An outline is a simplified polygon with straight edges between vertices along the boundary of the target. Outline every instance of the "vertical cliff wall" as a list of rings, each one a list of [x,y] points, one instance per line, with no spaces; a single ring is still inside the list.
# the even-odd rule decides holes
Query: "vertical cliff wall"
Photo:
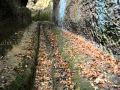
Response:
[[[24,0],[10,0],[12,1],[8,0],[1,0],[0,3],[0,20],[3,21],[8,20],[13,22],[14,20],[15,22],[16,23],[23,24],[21,23],[26,24],[30,22],[31,22],[30,18],[31,20],[31,15],[30,11],[26,8],[25,7],[27,3],[27,0],[22,1]],[[24,21],[22,20],[25,19]]]
[[[33,12],[32,13],[33,20],[38,21],[38,20],[41,21],[48,21],[52,20],[53,4],[53,1],[51,0],[28,0],[27,6],[26,7]]]
[[[19,29],[19,28],[24,27],[30,24],[32,20],[31,18],[31,14],[30,10],[29,10],[24,6],[27,4],[27,0],[22,1],[24,0],[0,0],[0,41],[6,38],[10,35],[12,34]]]
[[[27,8],[28,8],[32,10],[39,10],[47,8],[52,0],[28,0]]]
[[[112,49],[113,53],[115,54],[119,54],[120,49],[119,45],[120,47],[120,4],[119,0],[75,0],[68,0],[65,14],[66,12],[65,18],[64,27],[74,32],[74,33],[82,35],[86,37],[86,38],[94,41],[105,46],[106,47]]]

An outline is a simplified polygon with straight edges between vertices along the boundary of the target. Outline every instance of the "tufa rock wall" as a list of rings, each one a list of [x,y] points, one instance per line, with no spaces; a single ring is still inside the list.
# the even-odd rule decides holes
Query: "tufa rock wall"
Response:
[[[11,23],[16,24],[23,26],[27,25],[31,23],[31,12],[26,8],[22,6],[21,7],[21,2],[19,2],[16,0],[1,0],[0,3],[0,26],[5,26],[2,24],[13,24]]]
[[[96,42],[99,44],[101,44],[109,49],[112,49],[113,53],[113,54],[118,55],[120,51],[120,9],[119,0],[116,2],[112,0],[75,0],[70,0],[68,4],[66,10],[65,22],[64,23],[66,28],[77,34],[79,34],[85,36],[86,38]]]

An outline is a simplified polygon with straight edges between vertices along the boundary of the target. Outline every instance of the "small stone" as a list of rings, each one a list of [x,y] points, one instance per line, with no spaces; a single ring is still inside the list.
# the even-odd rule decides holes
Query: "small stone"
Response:
[[[6,77],[2,76],[1,75],[1,79],[4,79]]]
[[[25,65],[25,68],[29,67],[27,66],[29,65]]]

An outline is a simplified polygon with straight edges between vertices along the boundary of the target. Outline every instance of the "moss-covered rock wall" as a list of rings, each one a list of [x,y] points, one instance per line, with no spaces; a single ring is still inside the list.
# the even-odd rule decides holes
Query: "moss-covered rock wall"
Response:
[[[21,28],[25,27],[31,23],[32,21],[31,15],[31,11],[24,6],[21,6],[21,3],[19,1],[21,0],[0,0],[0,41],[6,38],[8,38],[9,35],[13,34],[13,33]]]
[[[28,9],[24,7],[25,8],[21,7],[21,3],[16,0],[1,0],[0,3],[0,26],[4,26],[2,25],[6,23],[7,24],[13,23],[14,24],[23,25],[21,26],[27,25],[31,23],[31,13]]]
[[[68,0],[67,6],[66,9],[66,14],[64,23],[64,27],[65,27],[70,30],[76,33],[76,34],[80,34],[84,36],[88,39],[92,40],[110,49],[112,49],[113,53],[118,55],[120,51],[120,17],[120,8],[118,0],[75,0]]]
[[[27,6],[26,7],[30,10],[32,11],[32,16],[33,20],[38,21],[51,21],[52,19],[53,3],[53,1],[51,0],[38,0],[32,1],[34,0],[28,0]]]

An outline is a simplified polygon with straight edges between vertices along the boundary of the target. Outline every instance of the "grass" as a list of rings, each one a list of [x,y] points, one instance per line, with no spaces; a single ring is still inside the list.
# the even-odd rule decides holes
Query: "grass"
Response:
[[[16,71],[18,72],[16,77],[14,81],[12,81],[10,85],[8,87],[7,86],[5,90],[32,90],[31,87],[32,89],[32,85],[33,81],[32,83],[33,79],[33,71],[35,67],[35,64],[34,66],[33,61],[31,61],[28,59],[25,60],[25,61],[18,65],[20,66],[18,66],[19,68],[16,67]],[[28,67],[27,68],[25,67],[27,64]]]
[[[41,13],[41,15],[39,11],[35,16],[32,17],[33,21],[51,21],[51,18],[49,13],[47,12]]]
[[[68,41],[65,37],[64,39],[64,36],[63,36],[61,31],[59,30],[54,29],[53,31],[57,37],[59,47],[58,47],[61,54],[65,61],[68,63],[69,67],[71,70],[72,71],[75,73],[72,78],[72,79],[75,84],[75,90],[95,90],[93,88],[87,80],[81,77],[80,72],[81,72],[80,69],[75,66],[75,64],[79,63],[80,62],[87,62],[85,61],[90,60],[90,58],[86,56],[80,55],[76,55],[72,57],[69,57],[71,56],[67,53],[66,48],[69,50],[70,49],[71,49]]]
[[[34,18],[31,18],[35,21],[50,21],[51,20],[49,14],[48,13],[44,13],[42,14],[38,14],[32,17]]]
[[[74,90],[80,90],[80,86],[79,88],[80,84],[79,81],[80,79],[78,73],[79,72],[76,72],[77,71],[79,70],[75,70],[74,63],[74,59],[69,56],[65,51],[64,48],[66,47],[64,46],[66,41],[68,41],[64,38],[63,40],[63,37],[60,35],[62,34],[60,30],[53,30],[53,31],[57,36],[58,43],[59,47],[58,47],[61,54],[65,61],[67,62],[70,69],[76,73],[75,74],[72,79],[73,81],[76,85],[75,84],[76,89]]]
[[[33,86],[34,76],[36,64],[36,60],[35,62],[37,51],[36,52],[37,42],[38,44],[37,32],[36,31],[32,33],[30,31],[28,34],[27,30],[24,34],[23,38],[24,38],[20,43],[20,45],[16,46],[18,47],[13,49],[14,52],[12,53],[13,55],[11,56],[14,56],[19,53],[15,53],[18,51],[20,51],[18,52],[22,54],[26,56],[21,57],[11,57],[8,63],[13,66],[9,66],[13,68],[14,68],[12,72],[11,74],[10,72],[10,76],[8,72],[8,74],[10,77],[8,80],[10,79],[11,81],[8,82],[10,83],[7,87],[6,85],[4,90],[32,90]],[[31,45],[33,46],[31,54],[32,55],[30,59],[28,56],[30,56],[24,52],[27,52],[28,51],[26,47],[25,46],[27,45]],[[31,44],[25,43],[24,40],[26,41],[27,39],[27,41],[32,40],[34,40],[35,42],[32,41]],[[23,46],[25,47],[21,47],[21,43],[24,45],[22,45],[22,46],[25,45]],[[28,40],[28,37],[31,38],[33,38]],[[35,34],[37,35],[35,35],[32,37],[33,34]],[[16,61],[14,60],[19,59]],[[15,50],[18,49],[17,51]],[[24,42],[24,44],[23,43],[22,42]],[[12,62],[12,64],[10,63]]]

